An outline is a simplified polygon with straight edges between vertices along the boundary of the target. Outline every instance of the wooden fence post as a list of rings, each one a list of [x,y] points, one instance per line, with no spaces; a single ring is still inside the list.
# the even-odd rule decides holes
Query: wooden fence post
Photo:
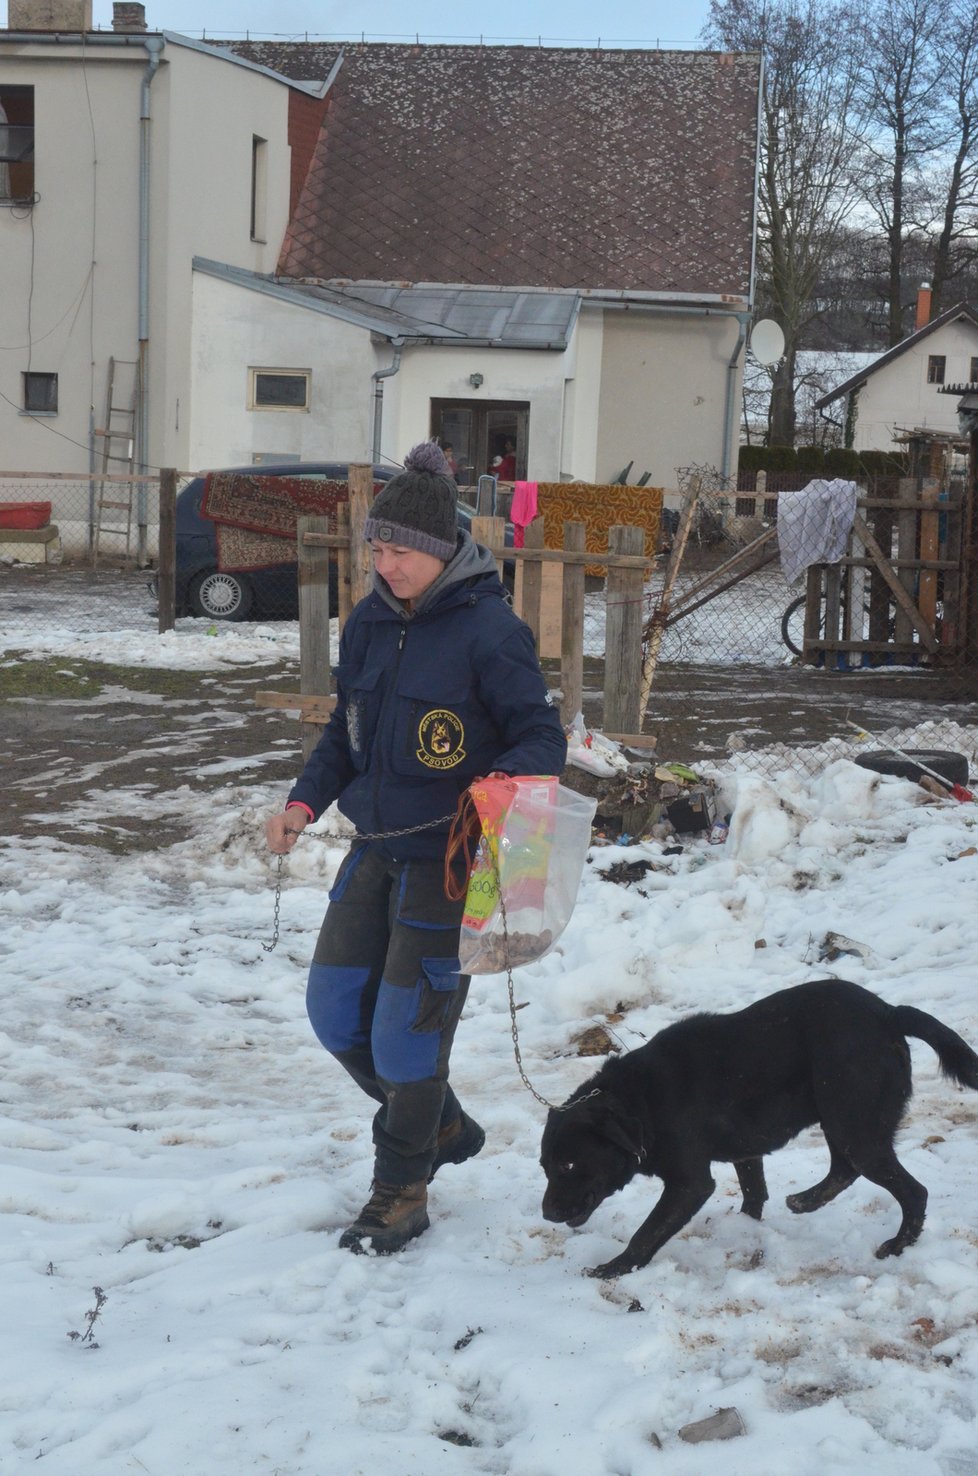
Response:
[[[350,575],[351,597],[353,606],[369,592],[372,586],[372,563],[370,553],[363,536],[364,525],[373,499],[373,467],[365,464],[350,464],[348,476],[350,519],[350,558],[351,566]]]
[[[643,603],[644,574],[641,568],[617,568],[612,565],[608,568],[605,652],[605,692],[604,727],[607,732],[640,733],[643,714],[641,710]],[[645,538],[644,528],[631,526],[616,526],[609,529],[608,543],[609,553],[641,556],[644,552]]]
[[[303,696],[316,695],[328,696],[330,691],[329,546],[306,545],[303,538],[306,532],[328,535],[330,531],[328,517],[302,517],[297,523],[299,612],[300,618],[300,692]],[[323,732],[323,724],[302,721],[302,755],[305,763]]]
[[[479,515],[472,518],[471,527],[471,534],[475,542],[481,544],[492,552],[496,559],[497,572],[502,578],[503,570],[503,560],[502,555],[505,545],[505,520],[500,517]]]
[[[163,468],[160,473],[157,581],[158,605],[158,632],[163,633],[173,629],[175,625],[176,537],[176,515],[177,471],[172,468]]]
[[[337,600],[338,628],[341,633],[352,610],[352,548],[350,507],[348,502],[341,502],[337,504],[336,515],[337,535],[347,540],[336,549],[336,561],[338,596]]]
[[[532,550],[543,550],[545,533],[543,517],[537,517],[525,530],[524,550],[530,551],[522,566],[522,617],[529,626],[538,650],[540,645],[541,621],[542,561],[532,558]]]
[[[563,569],[561,624],[561,717],[565,727],[571,723],[583,706],[583,644],[584,622],[585,568],[583,563],[567,563]],[[568,552],[584,553],[585,549],[586,524],[567,520],[564,524],[564,549]]]

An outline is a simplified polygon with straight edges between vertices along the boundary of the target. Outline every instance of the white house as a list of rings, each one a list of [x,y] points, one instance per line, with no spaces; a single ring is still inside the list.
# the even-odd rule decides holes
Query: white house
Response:
[[[844,431],[844,443],[858,450],[904,449],[908,437],[959,435],[956,397],[941,392],[943,386],[978,382],[978,313],[966,303],[959,303],[928,323],[930,290],[923,288],[918,303],[918,328],[899,344],[869,362],[816,401],[816,410],[836,417]]]
[[[113,32],[92,32],[90,0],[10,0],[7,31],[0,31],[0,338],[0,411],[5,469],[90,472],[108,452],[124,461],[133,438],[135,465],[191,470],[280,459],[399,460],[413,440],[439,434],[478,475],[511,439],[520,474],[538,480],[611,480],[628,462],[658,485],[675,486],[677,468],[696,463],[735,471],[743,352],[752,311],[759,56],[522,47],[441,47],[251,43],[217,46],[147,29],[143,5],[116,3]],[[108,421],[110,361],[120,413]]]
[[[86,471],[102,461],[110,360],[115,364],[113,429],[135,434],[136,464],[188,466],[191,414],[193,258],[197,253],[258,272],[273,271],[290,213],[289,97],[297,90],[313,99],[323,88],[278,77],[261,66],[170,33],[147,33],[141,5],[116,5],[118,30],[91,32],[91,0],[9,0],[8,27],[0,35],[0,160],[0,385],[4,470]],[[119,434],[109,448],[113,457],[127,458],[127,440]]]

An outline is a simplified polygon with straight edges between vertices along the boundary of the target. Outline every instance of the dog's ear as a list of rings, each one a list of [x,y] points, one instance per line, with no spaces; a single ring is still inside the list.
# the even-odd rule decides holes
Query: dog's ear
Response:
[[[603,1136],[641,1163],[645,1155],[645,1148],[641,1123],[635,1118],[609,1114],[601,1124],[601,1132]]]

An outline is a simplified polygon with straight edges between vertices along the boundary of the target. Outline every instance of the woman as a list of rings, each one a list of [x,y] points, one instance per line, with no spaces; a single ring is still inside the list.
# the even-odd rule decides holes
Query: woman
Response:
[[[514,615],[491,554],[457,526],[455,483],[438,445],[426,442],[410,451],[403,470],[378,494],[364,528],[374,559],[374,590],[356,606],[342,633],[335,710],[283,810],[266,822],[269,849],[283,855],[335,799],[358,832],[336,878],[308,977],[307,1008],[316,1036],[379,1107],[373,1121],[374,1173],[371,1196],[339,1244],[354,1251],[394,1252],[428,1227],[427,1184],[440,1168],[478,1154],[485,1133],[461,1108],[448,1082],[449,1055],[470,980],[459,972],[458,943],[463,903],[444,896],[444,866],[449,825],[460,795],[475,778],[489,774],[560,774],[567,750],[562,727],[549,700],[528,627]]]

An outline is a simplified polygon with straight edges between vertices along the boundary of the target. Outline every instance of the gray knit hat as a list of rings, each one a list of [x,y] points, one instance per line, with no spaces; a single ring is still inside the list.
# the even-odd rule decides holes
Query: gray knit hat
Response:
[[[364,539],[396,544],[426,552],[446,563],[455,556],[457,541],[457,487],[444,454],[434,442],[424,442],[411,449],[405,458],[405,469],[387,482],[373,502],[364,526]]]

